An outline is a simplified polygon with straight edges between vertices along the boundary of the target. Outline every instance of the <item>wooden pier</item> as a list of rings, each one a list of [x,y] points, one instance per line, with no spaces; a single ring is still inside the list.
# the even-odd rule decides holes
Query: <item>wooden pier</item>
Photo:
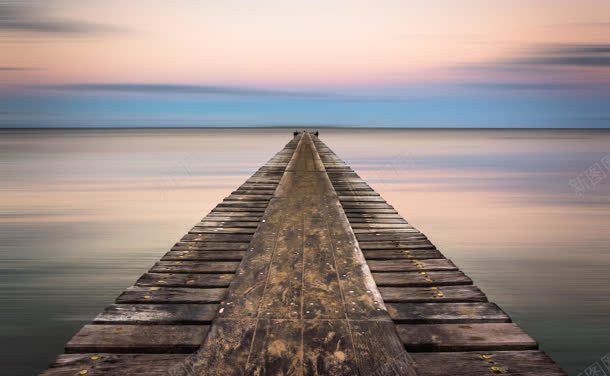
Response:
[[[433,376],[502,374],[528,376],[566,375],[538,346],[537,342],[512,323],[509,317],[480,290],[418,230],[412,227],[314,134],[305,132],[297,134],[281,151],[191,229],[162,259],[68,342],[63,353],[42,375],[333,375],[406,375]]]

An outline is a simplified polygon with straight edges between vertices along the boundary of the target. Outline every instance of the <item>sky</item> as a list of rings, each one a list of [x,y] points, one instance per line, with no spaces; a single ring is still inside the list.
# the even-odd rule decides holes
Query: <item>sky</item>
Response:
[[[447,127],[610,127],[610,0],[335,0],[283,1],[275,0],[171,1],[144,0],[118,1],[86,0],[0,1],[0,127],[274,126]]]

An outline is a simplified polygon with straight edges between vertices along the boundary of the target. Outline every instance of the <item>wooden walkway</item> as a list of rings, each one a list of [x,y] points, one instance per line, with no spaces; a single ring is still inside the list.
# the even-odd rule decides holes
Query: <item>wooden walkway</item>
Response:
[[[420,232],[411,226],[314,134],[301,133],[183,237],[165,256],[89,324],[84,326],[66,345],[66,352],[42,375],[426,375],[564,375],[557,365],[539,349],[536,342],[513,323],[497,305],[489,302],[484,294]]]

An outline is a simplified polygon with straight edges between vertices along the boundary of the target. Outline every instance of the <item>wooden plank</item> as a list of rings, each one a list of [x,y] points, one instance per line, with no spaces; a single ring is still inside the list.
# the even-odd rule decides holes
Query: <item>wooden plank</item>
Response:
[[[357,366],[351,338],[349,324],[343,320],[309,320],[305,322],[303,333],[303,375],[322,375],[345,376],[357,374]]]
[[[220,243],[233,242],[246,243],[251,241],[252,235],[248,234],[186,234],[181,238],[181,242],[222,242]]]
[[[344,203],[359,202],[357,203],[373,202],[377,202],[386,203],[386,202],[383,198],[379,196],[369,195],[341,195],[340,194],[339,199],[342,204]]]
[[[344,207],[344,211],[349,215],[350,214],[398,214],[398,213],[395,209],[391,208],[348,208]]]
[[[202,251],[244,251],[248,249],[249,242],[225,242],[227,243],[219,242],[178,242],[173,246],[171,250],[174,251],[195,250]]]
[[[466,285],[472,285],[472,280],[460,271],[438,272],[430,271],[422,272],[374,272],[373,276],[378,286],[411,287],[445,286]]]
[[[215,227],[205,226],[195,226],[188,232],[191,234],[253,234],[256,229],[251,227],[219,227],[213,226]]]
[[[380,287],[380,291],[385,303],[416,303],[439,302],[449,303],[460,302],[487,302],[486,296],[475,286],[433,286],[431,287]]]
[[[351,225],[355,232],[356,229],[378,229],[377,233],[382,233],[381,229],[386,231],[385,232],[395,233],[400,232],[398,230],[406,229],[410,230],[414,230],[414,227],[410,225],[405,222],[398,222],[394,221],[394,223],[381,223],[376,221],[374,222],[364,222],[360,223],[356,222],[351,222],[350,220]]]
[[[404,263],[401,263],[398,267],[402,271],[408,272],[423,271],[427,272],[434,271],[454,271],[458,269],[450,260],[446,259],[422,259],[418,260],[414,259]],[[369,263],[379,262],[374,260],[370,260]],[[384,263],[386,261],[380,260],[378,261]],[[397,262],[400,260],[396,260]],[[389,261],[390,263],[393,261]]]
[[[272,196],[275,191],[275,188],[271,189],[238,189],[232,192],[232,194],[239,195],[267,195]]]
[[[412,244],[407,241],[360,241],[359,239],[360,246],[363,251],[366,250],[403,249],[409,250],[424,249],[435,249],[434,245],[428,244]]]
[[[362,213],[354,212],[352,213],[346,213],[347,216],[350,221],[357,219],[363,219],[374,220],[379,219],[404,220],[403,217],[396,213],[380,213],[376,214],[372,213]]]
[[[169,251],[162,257],[161,261],[240,261],[247,251],[202,251],[186,250],[184,251]]]
[[[150,272],[155,273],[228,273],[235,272],[240,262],[218,261],[211,261],[207,262],[203,261],[158,261],[150,270]]]
[[[370,250],[362,251],[370,266],[370,261],[375,260],[415,260],[432,259],[445,258],[437,249],[404,250],[400,249],[393,250]]]
[[[85,325],[67,344],[65,349],[67,353],[107,352],[116,353],[190,353],[198,349],[207,334],[209,327],[205,325]]]
[[[87,353],[83,354],[68,354],[60,355],[54,363],[46,370],[41,373],[41,376],[63,376],[86,375],[96,375],[131,376],[136,375],[159,376],[168,376],[168,370],[176,370],[178,373],[182,368],[182,364],[186,359],[188,355],[180,354],[122,354],[100,353]]]
[[[218,309],[219,304],[177,304],[165,303],[163,304],[114,304],[109,306],[92,321],[96,324],[162,324],[167,325],[174,324],[209,324],[214,317]]]
[[[325,219],[321,213],[317,212],[306,216],[304,224],[307,234],[303,246],[303,261],[305,265],[303,279],[303,315],[304,319],[345,318],[346,313],[341,293],[341,288],[332,250],[332,245]]]
[[[562,376],[566,375],[547,355],[540,351],[503,351],[481,352],[468,352],[418,353],[410,354],[414,361],[416,371],[418,376],[441,376],[454,375],[487,376],[494,374],[500,374],[508,376]]]
[[[212,217],[200,222],[196,224],[196,227],[208,227],[239,228],[254,228],[258,227],[260,220],[250,221],[243,221],[243,217],[238,217],[235,219],[229,219],[232,217],[228,217],[222,218],[225,220],[215,219]]]
[[[218,204],[217,208],[225,207],[226,208],[262,208],[266,208],[268,203],[267,202],[251,201],[233,201],[227,200]]]
[[[384,232],[373,229],[356,229],[354,231],[360,242],[390,242],[403,244],[410,247],[424,245],[434,249],[434,245],[424,236],[416,230],[412,229],[392,230],[392,232]]]
[[[413,257],[411,258],[405,256],[409,255],[416,255],[417,251],[413,251],[404,255],[406,259],[400,260],[368,260],[369,268],[374,272],[410,272],[416,270],[440,270],[455,269],[453,263],[446,259],[440,258],[427,259],[422,257]],[[422,265],[424,267],[419,267],[418,265]]]
[[[241,376],[246,375],[246,365],[250,353],[249,348],[253,338],[256,327],[256,320],[250,319],[220,319],[216,318],[212,326],[204,344],[198,352],[191,357],[185,365],[192,375],[221,376]]]
[[[182,287],[156,287],[132,286],[127,289],[116,299],[116,303],[220,303],[226,292],[226,288],[204,288]]]
[[[342,204],[345,209],[392,209],[394,208],[390,205],[386,203],[368,202],[343,202]]]
[[[260,320],[256,328],[249,357],[246,366],[245,375],[297,375],[302,374],[302,362],[303,354],[301,349],[302,337],[302,322],[291,320]]]
[[[225,198],[225,200],[230,201],[252,201],[250,202],[258,201],[262,201],[267,202],[271,199],[272,195],[266,195],[258,194],[254,195],[244,194],[231,194],[231,195]]]
[[[349,220],[352,225],[352,227],[357,224],[367,224],[365,223],[374,224],[408,224],[408,222],[401,218],[356,218],[350,217]]]
[[[352,338],[358,370],[358,375],[404,375],[415,376],[413,368],[413,364],[406,352],[400,351],[401,345],[399,337],[396,336],[396,329],[394,324],[390,322],[374,321],[351,321],[350,324],[352,328]]]
[[[241,212],[248,215],[252,215],[261,214],[265,211],[265,207],[241,207],[228,205],[219,205],[212,210],[212,213],[222,213],[222,215],[228,215],[225,213],[234,213]]]
[[[423,323],[481,323],[510,322],[510,318],[494,303],[453,303],[449,304],[443,303],[388,303],[386,306],[390,315],[395,322],[408,324]]]
[[[214,210],[207,214],[205,218],[226,217],[234,218],[237,220],[244,220],[241,218],[245,217],[262,218],[263,213],[257,210],[258,211],[247,212],[249,211],[214,211]]]
[[[267,319],[278,319],[299,318],[301,314],[303,291],[303,248],[304,229],[303,214],[289,207],[285,207],[285,215],[282,224],[276,227],[277,236],[267,243],[274,246],[273,256],[269,265],[265,288],[260,301],[260,315]],[[301,199],[306,198],[299,196],[285,201],[288,206],[292,201],[302,205]]]
[[[249,183],[245,183],[238,188],[240,189],[257,191],[255,190],[271,190],[275,191],[277,184],[273,183],[274,184],[263,184]]]
[[[359,191],[348,189],[342,188],[344,189],[335,189],[339,197],[346,196],[380,196],[377,192],[370,190],[364,190],[366,191],[361,190]]]
[[[538,348],[537,342],[528,335],[516,325],[511,323],[485,323],[481,324],[437,324],[397,325],[398,332],[405,347],[409,352],[446,351],[475,351],[522,350],[533,350]]]
[[[234,273],[218,274],[199,274],[177,273],[146,273],[140,277],[136,284],[139,286],[154,286],[177,287],[228,287],[234,277]]]

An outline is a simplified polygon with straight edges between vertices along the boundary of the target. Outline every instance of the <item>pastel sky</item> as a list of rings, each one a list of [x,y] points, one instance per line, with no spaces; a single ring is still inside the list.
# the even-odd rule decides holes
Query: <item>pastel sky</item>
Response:
[[[219,1],[97,0],[0,1],[0,126],[191,126],[320,125],[456,127],[463,126],[520,127],[609,127],[610,121],[610,1],[606,0],[343,0],[273,1],[225,0]]]

